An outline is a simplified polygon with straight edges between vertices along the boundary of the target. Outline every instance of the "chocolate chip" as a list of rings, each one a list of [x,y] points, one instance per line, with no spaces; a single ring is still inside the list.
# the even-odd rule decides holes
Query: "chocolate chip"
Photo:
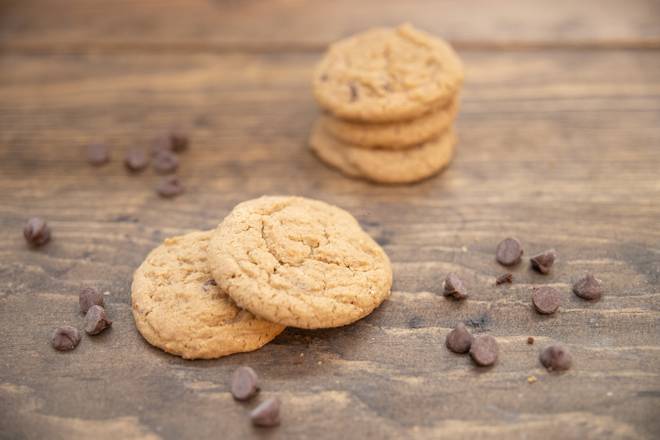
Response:
[[[545,314],[552,314],[558,309],[561,303],[561,295],[559,291],[549,286],[542,286],[534,289],[532,296],[532,302],[538,313]]]
[[[90,335],[94,335],[98,334],[108,327],[112,325],[112,321],[108,319],[104,308],[98,305],[92,305],[88,310],[84,318],[85,324],[84,328],[86,333]]]
[[[600,299],[603,293],[602,283],[591,274],[587,274],[587,275],[578,281],[573,285],[573,292],[578,296],[584,299],[591,300],[595,300]]]
[[[157,193],[162,197],[167,198],[171,198],[179,195],[184,192],[184,188],[178,177],[174,176],[167,176],[162,179],[159,183],[156,188]]]
[[[80,311],[85,315],[91,307],[95,305],[103,307],[104,305],[104,298],[102,294],[95,289],[90,287],[85,287],[79,294],[79,303]]]
[[[171,151],[165,150],[161,150],[154,154],[152,165],[155,171],[160,174],[166,174],[174,172],[178,167],[179,161],[175,153]]]
[[[475,363],[480,366],[490,366],[496,362],[498,355],[498,346],[495,338],[489,335],[480,335],[473,338],[469,354]]]
[[[100,166],[105,164],[110,161],[110,157],[108,148],[106,144],[100,143],[92,143],[87,146],[87,160],[91,165],[96,166]]]
[[[253,424],[254,425],[260,427],[271,427],[279,425],[280,421],[280,412],[281,402],[279,398],[269,398],[260,404],[250,412],[250,418]]]
[[[188,135],[180,128],[172,128],[169,135],[170,143],[171,147],[173,151],[179,153],[185,151],[188,147],[190,143]]]
[[[513,274],[511,273],[506,273],[496,278],[495,285],[500,285],[506,283],[512,283],[513,279]]]
[[[496,258],[499,263],[506,266],[511,266],[520,263],[523,252],[521,244],[517,239],[509,237],[500,242],[497,246],[496,251]]]
[[[213,279],[209,279],[202,286],[204,290],[208,290],[211,286],[217,286],[217,282]]]
[[[324,73],[320,76],[320,80],[323,82],[326,82],[328,79],[329,78],[328,75]]]
[[[460,300],[467,298],[468,294],[462,282],[458,276],[454,273],[449,273],[446,278],[444,282],[444,295],[452,297],[455,299]]]
[[[459,323],[453,330],[449,332],[446,338],[446,344],[447,348],[453,352],[461,354],[469,352],[473,339],[473,337],[467,329],[463,323]]]
[[[527,344],[532,345],[534,344],[535,340],[532,336],[529,336],[527,339]]]
[[[541,351],[539,358],[543,366],[549,371],[559,371],[568,370],[572,364],[572,357],[568,351],[561,345],[552,345]]]
[[[23,233],[25,240],[32,246],[37,247],[45,245],[51,239],[51,232],[46,222],[42,218],[34,217],[28,220],[24,226]]]
[[[126,167],[129,171],[136,172],[144,170],[149,164],[149,159],[146,153],[143,149],[136,148],[128,151],[125,157],[124,163]]]
[[[68,351],[72,350],[77,346],[81,339],[80,332],[76,328],[69,326],[63,326],[56,329],[53,333],[51,339],[51,343],[53,347],[57,350],[62,351]]]
[[[357,101],[359,97],[359,94],[357,86],[353,83],[351,83],[350,85],[349,83],[350,95],[350,101],[353,102]]]
[[[233,373],[231,385],[231,392],[234,398],[234,399],[243,401],[249,399],[258,393],[259,389],[258,384],[258,378],[256,373],[252,368],[245,366],[240,367]]]
[[[537,271],[542,274],[548,274],[550,270],[556,259],[557,255],[555,250],[552,249],[541,253],[530,258],[531,266]]]

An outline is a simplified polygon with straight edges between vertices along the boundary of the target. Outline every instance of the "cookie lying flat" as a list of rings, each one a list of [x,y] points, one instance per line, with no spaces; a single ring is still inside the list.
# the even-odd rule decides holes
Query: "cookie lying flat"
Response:
[[[404,149],[421,143],[437,136],[448,128],[455,118],[458,111],[458,98],[454,98],[447,106],[430,112],[415,119],[397,122],[379,123],[361,123],[340,119],[327,115],[321,116],[321,123],[328,133],[344,142],[365,148]]]
[[[208,251],[212,273],[220,288],[226,291],[239,306],[270,321],[301,328],[323,328],[347,325],[367,315],[389,296],[392,280],[391,266],[387,255],[361,228],[357,221],[346,211],[322,202],[298,197],[263,197],[237,205],[214,232]]]
[[[258,318],[237,306],[213,281],[207,261],[207,249],[212,231],[204,231],[166,239],[164,243],[152,251],[134,274],[132,286],[132,311],[138,329],[148,342],[168,352],[188,359],[203,358],[216,358],[234,353],[251,351],[260,348],[278,335],[285,327]]]
[[[412,119],[449,103],[454,97],[462,84],[463,76],[462,63],[454,51],[446,42],[405,24],[395,28],[375,28],[332,44],[315,70],[313,81],[313,91],[319,105],[339,118],[372,122],[382,122]]]
[[[439,172],[451,161],[456,140],[453,129],[449,129],[438,137],[414,147],[402,150],[367,149],[359,148],[343,142],[333,137],[317,122],[312,132],[310,140],[310,147],[323,161],[350,176],[363,178],[380,183],[410,183],[425,179]]]

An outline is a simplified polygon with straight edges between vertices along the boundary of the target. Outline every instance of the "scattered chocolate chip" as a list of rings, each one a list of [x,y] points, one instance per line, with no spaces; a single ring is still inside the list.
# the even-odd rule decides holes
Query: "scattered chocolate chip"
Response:
[[[557,290],[548,286],[542,286],[534,289],[532,296],[532,302],[538,313],[545,314],[552,314],[558,309],[561,303],[561,293]]]
[[[49,227],[43,219],[37,217],[33,217],[28,220],[24,226],[23,233],[25,240],[32,246],[36,247],[45,245],[51,239],[51,232]]]
[[[588,274],[573,285],[573,292],[578,296],[584,299],[591,300],[595,300],[600,299],[603,293],[602,283],[596,278],[592,274]]]
[[[561,345],[552,345],[541,351],[539,358],[543,366],[549,371],[560,371],[567,370],[571,367],[572,361],[572,357],[568,351]]]
[[[280,412],[281,402],[279,398],[269,398],[260,404],[250,412],[250,418],[253,424],[254,425],[260,427],[271,427],[279,425],[280,421]]]
[[[104,298],[102,294],[95,289],[90,287],[85,287],[79,294],[79,304],[80,310],[82,314],[86,314],[91,307],[95,305],[99,306],[104,307]]]
[[[459,353],[460,354],[469,352],[473,339],[473,337],[467,329],[463,323],[459,323],[453,330],[449,332],[446,338],[446,345],[448,349],[455,353]]]
[[[105,164],[110,161],[110,156],[108,148],[106,144],[100,143],[92,143],[87,146],[87,159],[88,163],[94,166],[100,166]]]
[[[136,148],[128,151],[125,157],[124,163],[126,167],[129,171],[136,172],[142,171],[147,167],[149,163],[149,159],[146,153],[143,149]]]
[[[499,263],[505,266],[511,266],[519,263],[523,254],[523,250],[521,244],[517,239],[509,237],[500,242],[497,246],[496,251],[496,258]]]
[[[542,274],[548,274],[550,270],[556,259],[557,255],[555,250],[552,249],[541,253],[530,258],[531,266],[537,271]]]
[[[231,392],[234,398],[234,399],[243,401],[249,399],[258,393],[259,389],[258,384],[258,378],[256,373],[252,368],[245,366],[240,367],[233,373],[231,385]]]
[[[63,326],[56,329],[53,333],[51,339],[51,343],[53,347],[57,350],[62,351],[66,351],[73,350],[77,346],[81,339],[80,332],[76,328],[69,326]]]
[[[513,274],[511,273],[506,273],[496,278],[496,282],[495,283],[496,285],[500,285],[506,283],[512,283],[513,279]]]
[[[217,286],[217,282],[213,279],[209,279],[203,284],[203,288],[204,290],[208,290],[209,287],[213,286]]]
[[[101,333],[103,330],[112,325],[112,321],[108,319],[104,308],[98,305],[92,305],[88,310],[84,318],[85,324],[84,328],[86,333],[90,335],[95,335]]]
[[[455,299],[460,300],[467,298],[468,294],[462,282],[458,276],[454,273],[449,273],[446,278],[444,282],[444,295],[452,297]]]
[[[533,345],[535,341],[534,337],[530,336],[527,339],[527,344],[532,345]]]
[[[492,365],[496,362],[498,355],[498,346],[495,338],[489,335],[480,335],[473,338],[469,354],[475,363],[480,366],[488,366]]]
[[[159,183],[156,188],[157,193],[162,197],[167,198],[171,198],[179,195],[184,192],[184,188],[178,177],[174,176],[167,176],[162,179]]]
[[[155,171],[160,174],[166,174],[174,172],[178,167],[179,161],[175,153],[171,151],[165,150],[161,150],[154,154],[152,165]]]
[[[171,147],[173,151],[179,153],[185,151],[188,147],[190,143],[188,135],[180,128],[172,128],[169,135],[170,143]]]
[[[350,93],[350,101],[353,102],[357,101],[359,94],[357,86],[353,83],[351,83],[350,85],[349,83]]]

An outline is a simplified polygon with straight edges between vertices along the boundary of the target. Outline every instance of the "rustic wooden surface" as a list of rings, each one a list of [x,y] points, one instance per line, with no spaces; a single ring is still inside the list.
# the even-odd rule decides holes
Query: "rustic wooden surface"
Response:
[[[660,9],[655,1],[528,2],[523,0],[454,2],[159,1],[15,1],[0,4],[0,403],[0,438],[56,439],[99,438],[177,439],[182,438],[658,438],[660,433]],[[130,312],[130,277],[148,251],[169,235],[214,226],[239,201],[275,192],[316,197],[349,209],[384,247],[393,261],[395,280],[392,298],[369,317],[349,327],[323,331],[288,330],[262,350],[213,361],[185,361],[148,346],[136,331]],[[310,72],[325,43],[370,25],[406,19],[448,37],[456,44],[468,70],[458,128],[461,141],[455,162],[442,176],[413,186],[387,187],[349,180],[320,164],[304,147],[316,110],[309,88]],[[193,146],[184,156],[180,174],[188,192],[176,200],[161,200],[152,191],[157,178],[151,172],[129,177],[121,165],[123,150],[147,141],[173,121],[191,127]],[[77,291],[88,284],[105,291],[113,328],[96,338],[84,337],[77,350],[62,355],[48,346],[51,329],[62,324],[82,325],[77,312]],[[262,378],[262,398],[278,394],[284,402],[282,427],[268,431],[254,430],[247,421],[248,405],[234,403],[227,391],[228,375],[241,364],[253,365]],[[526,263],[514,270],[515,284],[494,288],[494,278],[505,271],[492,258],[495,244],[507,234],[521,238],[528,254],[555,246],[561,258],[549,277],[531,273]],[[451,354],[443,347],[445,334],[460,320],[497,337],[501,350],[499,363],[491,369],[476,369],[466,357]],[[551,284],[565,293],[565,303],[557,315],[544,318],[530,311],[530,288],[536,284]],[[558,340],[574,354],[575,367],[563,375],[548,374],[538,363],[538,349]],[[55,237],[43,250],[29,250],[21,237],[22,223],[33,214],[47,218]],[[607,293],[601,302],[587,304],[570,293],[570,284],[588,270],[603,279]],[[443,276],[450,270],[463,275],[473,295],[460,305],[438,296]],[[112,163],[98,170],[85,164],[82,144],[103,138],[115,146]]]

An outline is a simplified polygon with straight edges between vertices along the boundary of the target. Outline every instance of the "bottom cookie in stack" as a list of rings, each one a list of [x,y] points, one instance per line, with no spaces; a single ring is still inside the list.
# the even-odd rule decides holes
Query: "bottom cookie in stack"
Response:
[[[331,135],[326,127],[322,118],[314,126],[310,139],[310,147],[323,161],[350,176],[363,178],[380,183],[410,183],[422,180],[436,174],[447,166],[452,159],[456,140],[453,128],[449,127],[437,136],[416,145],[403,149],[368,148],[347,143]]]

